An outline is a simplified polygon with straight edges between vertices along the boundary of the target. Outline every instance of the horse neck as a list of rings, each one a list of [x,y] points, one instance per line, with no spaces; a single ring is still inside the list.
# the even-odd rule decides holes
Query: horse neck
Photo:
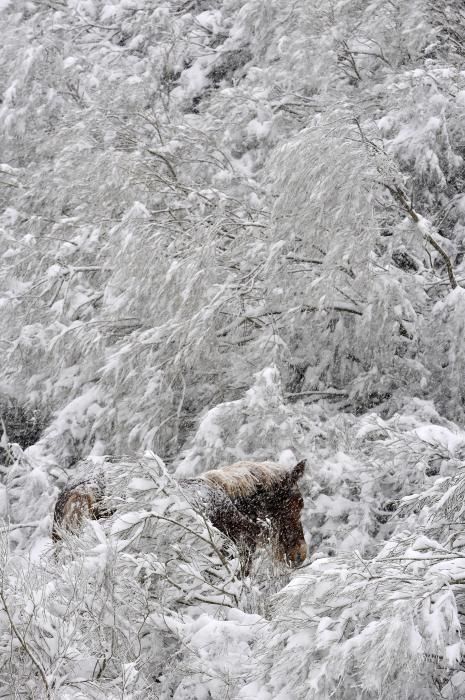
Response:
[[[268,489],[258,488],[254,493],[247,496],[233,498],[232,501],[239,511],[245,514],[250,518],[254,520],[268,518],[273,518],[278,514],[283,503],[286,499],[287,491],[283,489]]]
[[[250,520],[254,522],[268,518],[272,520],[278,516],[288,495],[288,490],[283,488],[266,489],[259,487],[251,494],[244,496],[230,496],[221,488],[212,486],[202,479],[194,477],[178,480],[178,484],[194,507],[199,508],[211,516],[227,507],[227,502],[232,503],[235,509]]]

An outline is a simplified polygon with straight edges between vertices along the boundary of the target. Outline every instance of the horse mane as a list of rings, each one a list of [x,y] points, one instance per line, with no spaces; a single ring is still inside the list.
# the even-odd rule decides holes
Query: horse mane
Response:
[[[230,498],[240,498],[252,496],[262,489],[269,491],[282,486],[293,470],[283,465],[271,462],[261,462],[241,461],[236,463],[216,469],[205,472],[198,477],[211,486],[222,489]]]

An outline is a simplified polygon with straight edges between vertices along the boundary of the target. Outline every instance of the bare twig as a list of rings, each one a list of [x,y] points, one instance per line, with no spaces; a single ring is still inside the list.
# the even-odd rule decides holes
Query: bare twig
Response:
[[[2,578],[2,584],[0,588],[0,599],[2,603],[4,611],[8,619],[11,629],[25,652],[38,672],[45,689],[47,699],[51,700],[51,694],[49,684],[44,669],[39,661],[32,652],[25,639],[20,632],[12,618],[4,593],[3,582]]]
[[[12,524],[0,528],[0,533],[5,533],[14,530],[25,528],[29,528],[33,529],[39,526],[40,525],[40,521],[35,521],[37,522],[24,523],[16,524]]]

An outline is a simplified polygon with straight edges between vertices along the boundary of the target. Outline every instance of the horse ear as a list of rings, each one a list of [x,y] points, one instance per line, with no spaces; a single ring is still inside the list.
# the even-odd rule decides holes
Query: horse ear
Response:
[[[306,459],[304,459],[297,463],[295,467],[292,469],[291,474],[291,481],[292,483],[296,483],[303,475],[305,470],[306,463]]]

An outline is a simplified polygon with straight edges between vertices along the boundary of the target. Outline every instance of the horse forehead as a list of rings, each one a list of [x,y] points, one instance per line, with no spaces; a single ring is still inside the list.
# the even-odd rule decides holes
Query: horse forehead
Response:
[[[293,486],[289,493],[289,499],[301,502],[303,506],[303,496],[301,491],[297,485],[293,485]]]

